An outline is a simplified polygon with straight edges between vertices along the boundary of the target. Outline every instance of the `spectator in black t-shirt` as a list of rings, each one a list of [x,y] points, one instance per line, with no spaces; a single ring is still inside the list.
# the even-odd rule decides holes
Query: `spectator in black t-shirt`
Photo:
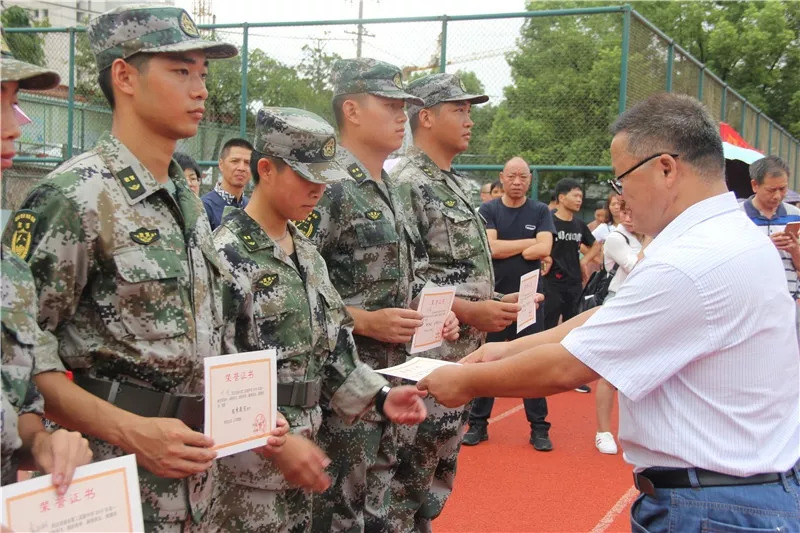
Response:
[[[576,315],[583,284],[588,277],[587,264],[601,252],[601,247],[585,223],[575,216],[580,210],[583,199],[583,193],[580,185],[575,179],[565,178],[556,183],[555,194],[558,200],[558,207],[553,213],[553,220],[555,227],[554,241],[550,257],[542,259],[544,279],[543,285],[545,298],[544,309],[544,329],[549,329],[558,325],[560,317],[564,322]],[[579,255],[581,243],[589,248],[582,259]],[[589,392],[587,385],[576,389],[580,392]]]
[[[506,294],[518,292],[522,275],[540,268],[540,259],[550,255],[554,230],[552,217],[546,205],[527,197],[531,184],[531,173],[528,165],[522,158],[516,157],[508,161],[500,174],[504,195],[484,204],[478,209],[486,224],[488,240],[491,248],[495,278],[495,291]],[[548,411],[545,398],[523,399],[527,418],[531,426],[530,442],[538,451],[548,451],[553,448],[549,438],[550,423],[546,421]],[[474,445],[488,439],[487,426],[495,398],[485,397],[473,400],[469,421],[470,427],[463,439],[464,445]],[[501,332],[489,333],[487,342],[501,342],[541,331],[543,324],[542,306],[540,305],[536,323],[517,334],[515,322]]]

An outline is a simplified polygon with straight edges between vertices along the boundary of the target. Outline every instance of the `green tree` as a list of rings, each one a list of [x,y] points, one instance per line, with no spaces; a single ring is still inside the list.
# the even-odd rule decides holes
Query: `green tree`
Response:
[[[527,20],[522,27],[518,50],[508,55],[513,84],[504,89],[505,99],[496,111],[489,135],[491,152],[500,162],[518,154],[532,164],[595,165],[608,163],[608,126],[617,114],[621,48],[621,16],[612,14],[532,18]],[[587,7],[591,2],[535,2],[528,8],[540,10],[573,7]]]
[[[800,2],[787,0],[777,1],[744,1],[726,2],[705,0],[696,2],[680,1],[632,2],[633,7],[703,63],[711,71],[796,136],[800,136]]]
[[[14,55],[17,59],[41,66],[45,65],[45,58],[43,46],[44,42],[44,38],[40,34],[32,33],[6,33],[5,36],[9,47]],[[33,27],[35,26],[31,21],[26,10],[18,6],[13,6],[2,10],[0,17],[3,27]]]
[[[311,87],[319,93],[323,93],[332,89],[330,84],[332,67],[334,62],[342,57],[337,54],[329,54],[325,53],[325,41],[321,39],[317,39],[312,45],[305,44],[302,48],[304,56],[297,69],[304,79],[309,80]]]

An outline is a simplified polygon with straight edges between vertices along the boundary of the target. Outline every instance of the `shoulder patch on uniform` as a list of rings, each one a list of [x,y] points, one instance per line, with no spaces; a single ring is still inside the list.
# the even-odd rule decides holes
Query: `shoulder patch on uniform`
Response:
[[[130,166],[121,170],[117,173],[117,177],[131,199],[135,199],[145,192],[144,186],[132,168]]]
[[[148,245],[159,240],[160,238],[160,233],[158,229],[149,230],[143,227],[129,233],[133,241],[139,244]]]
[[[319,222],[321,218],[320,214],[317,210],[313,210],[304,220],[294,221],[294,223],[298,230],[307,238],[312,238],[315,234],[319,225]]]
[[[253,251],[257,250],[258,246],[256,241],[250,233],[241,233],[237,236],[241,239],[245,246],[249,251]]]
[[[351,176],[357,179],[365,178],[365,174],[361,167],[355,162],[347,167],[347,169]]]
[[[36,214],[30,210],[21,210],[16,212],[13,218],[13,223],[14,231],[12,237],[12,251],[22,259],[27,260],[29,256],[32,242],[32,232],[38,219]]]
[[[451,198],[443,201],[444,205],[448,207],[454,207],[456,204],[456,200]]]
[[[430,177],[433,177],[434,175],[432,170],[427,166],[424,166],[420,168],[424,173]]]
[[[374,209],[372,209],[365,212],[365,216],[369,219],[373,221],[375,221],[379,220],[383,217],[383,213],[381,211]]]
[[[276,273],[274,274],[266,274],[257,280],[255,285],[255,290],[265,290],[269,289],[278,282],[280,276]]]

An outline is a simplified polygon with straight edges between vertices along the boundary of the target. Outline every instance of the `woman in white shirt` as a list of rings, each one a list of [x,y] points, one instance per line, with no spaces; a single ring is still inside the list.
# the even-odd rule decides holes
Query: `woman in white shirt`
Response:
[[[606,223],[599,224],[591,232],[597,241],[604,242],[607,237],[615,228],[620,222],[620,208],[622,199],[620,195],[613,192],[608,196],[605,206],[608,216]]]
[[[619,216],[620,224],[605,237],[604,246],[604,264],[606,271],[610,272],[616,267],[616,272],[609,286],[609,291],[605,301],[613,297],[634,267],[643,257],[643,249],[652,239],[636,232],[632,219],[630,210],[625,208],[624,201],[618,197],[620,206]],[[607,381],[601,378],[598,382],[596,388],[596,412],[597,420],[596,447],[601,453],[610,454],[617,454],[617,446],[611,431],[611,419],[616,389]]]

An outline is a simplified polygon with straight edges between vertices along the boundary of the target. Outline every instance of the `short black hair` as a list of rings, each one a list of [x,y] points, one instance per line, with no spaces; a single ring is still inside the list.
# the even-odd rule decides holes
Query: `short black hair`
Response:
[[[283,159],[267,155],[256,150],[253,150],[250,161],[250,168],[253,181],[255,186],[259,183],[260,177],[258,171],[258,162],[262,159],[268,159],[276,168],[279,173],[287,164]]]
[[[685,95],[670,93],[658,93],[647,98],[622,114],[610,128],[613,136],[626,132],[628,141],[627,152],[638,157],[647,157],[660,152],[669,152],[678,154],[682,160],[692,165],[700,175],[709,179],[724,179],[725,162],[718,122],[713,119],[705,106],[695,98]]]
[[[332,100],[332,108],[334,115],[337,128],[340,132],[345,121],[343,113],[343,103],[347,100],[353,100],[362,103],[365,99],[365,95],[369,93],[353,93],[351,94],[343,94],[335,96]]]
[[[182,170],[190,169],[194,171],[199,179],[201,178],[202,174],[201,170],[199,166],[193,158],[187,154],[182,152],[175,152],[173,155],[173,159],[179,164]]]
[[[750,178],[759,184],[763,184],[765,177],[779,177],[785,174],[787,177],[791,174],[789,168],[786,162],[778,156],[770,155],[751,163],[749,170]]]
[[[497,188],[504,190],[504,188],[502,182],[498,179],[493,182],[490,189],[490,192]]]
[[[582,190],[581,184],[576,180],[572,178],[563,178],[556,183],[554,191],[554,196],[556,200],[560,200],[560,195],[567,194],[573,190],[578,189]]]
[[[115,99],[113,93],[111,78],[111,65],[98,73],[98,77],[97,82],[102,92],[113,111],[115,107]],[[145,73],[148,67],[148,64],[153,55],[149,53],[136,53],[123,61],[133,66],[139,73]]]
[[[434,115],[438,116],[440,112],[442,106],[441,104],[445,102],[441,102],[427,108],[420,108],[417,112],[412,115],[409,115],[409,124],[412,134],[414,134],[419,126],[419,112],[425,109],[429,109],[433,111]]]
[[[219,160],[224,159],[228,154],[231,148],[236,147],[244,148],[254,152],[254,147],[250,142],[245,139],[239,138],[232,138],[225,142],[220,152]]]

